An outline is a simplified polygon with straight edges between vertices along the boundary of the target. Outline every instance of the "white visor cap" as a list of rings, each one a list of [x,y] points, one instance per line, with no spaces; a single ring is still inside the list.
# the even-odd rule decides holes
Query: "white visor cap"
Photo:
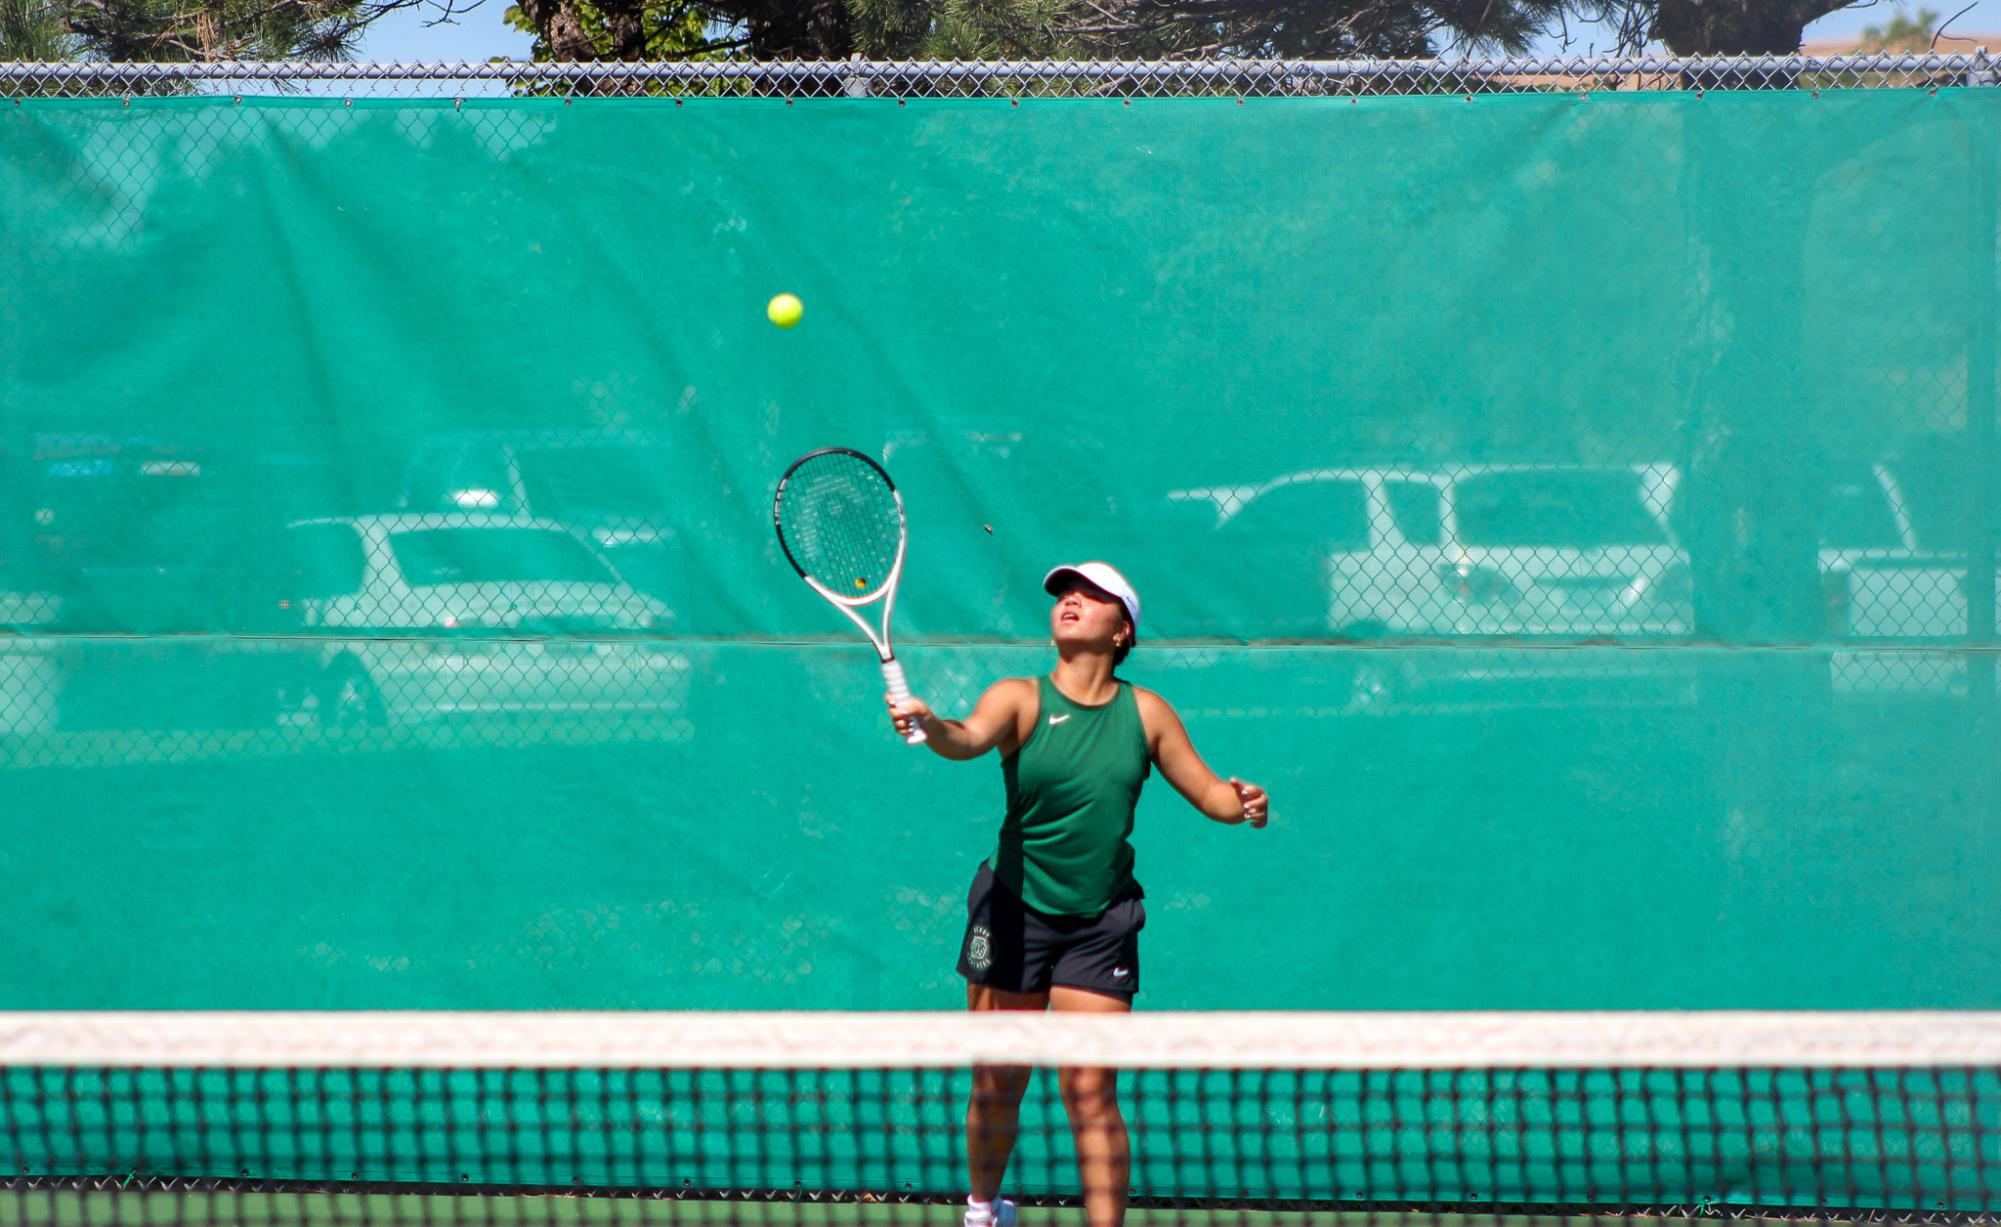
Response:
[[[1136,632],[1140,621],[1140,599],[1123,575],[1107,563],[1095,561],[1059,566],[1048,572],[1044,582],[1045,591],[1055,596],[1064,578],[1072,576],[1078,577],[1117,599],[1124,607]]]

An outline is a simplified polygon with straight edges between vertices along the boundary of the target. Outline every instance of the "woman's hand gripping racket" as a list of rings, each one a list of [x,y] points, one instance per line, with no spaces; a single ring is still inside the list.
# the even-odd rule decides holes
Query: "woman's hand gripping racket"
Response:
[[[773,504],[774,525],[783,551],[806,583],[858,625],[879,653],[885,685],[893,702],[900,703],[911,697],[903,670],[890,648],[890,622],[908,537],[902,502],[885,470],[864,454],[845,448],[828,448],[809,453],[793,463],[780,480]],[[877,602],[881,603],[880,634],[858,611]],[[905,741],[916,746],[928,740],[921,726],[914,723]]]

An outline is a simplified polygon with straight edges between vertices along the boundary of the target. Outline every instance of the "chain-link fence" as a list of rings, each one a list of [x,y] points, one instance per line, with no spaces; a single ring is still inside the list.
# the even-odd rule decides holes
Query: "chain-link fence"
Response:
[[[1285,946],[1298,967],[1356,966],[1354,1004],[1670,1004],[1750,1001],[1793,968],[1895,966],[1871,941],[1946,922],[1976,889],[1952,875],[1798,932],[1750,961],[1680,930],[1687,966],[1603,996],[1593,966],[1631,965],[1632,915],[1485,916],[1491,872],[1554,894],[1569,882],[1515,840],[1525,823],[1566,844],[1570,871],[1698,883],[1721,934],[1785,928],[1764,902],[1772,880],[1979,861],[1990,847],[1996,608],[1996,61],[1988,55],[1384,63],[461,65],[0,65],[0,369],[0,778],[46,827],[22,835],[21,866],[99,846],[110,881],[149,879],[156,855],[203,866],[184,940],[314,898],[260,965],[281,1005],[308,967],[367,1004],[898,1004],[950,982],[950,959],[883,981],[956,923],[956,886],[928,816],[992,814],[991,781],[894,753],[870,650],[786,568],[769,531],[771,486],[803,450],[842,443],[881,458],[904,492],[912,538],[895,631],[916,691],[957,714],[997,678],[1050,669],[1047,567],[1097,556],[1120,564],[1146,599],[1131,677],[1173,700],[1217,764],[1274,785],[1279,812],[1370,832],[1297,850],[1315,876],[1236,903],[1254,912],[1343,883],[1351,917],[1425,898],[1458,925],[1553,953],[1477,989],[1445,991],[1344,944]],[[274,813],[294,832],[402,846],[411,865],[470,864],[437,946],[375,912],[359,933],[339,913],[368,875],[339,857],[324,871],[258,839]],[[1207,910],[1228,887],[1196,887],[1214,853],[1199,841],[1143,847],[1163,912]],[[22,873],[18,892],[86,955],[115,947],[45,874]],[[1473,857],[1412,879],[1346,880],[1347,857],[1408,864],[1389,833]],[[868,861],[862,912],[831,910],[802,866]],[[481,998],[467,966],[504,966],[532,987]],[[806,303],[798,328],[772,328],[764,304],[782,290]],[[985,816],[948,840],[962,852],[991,839]],[[729,838],[699,835],[716,803],[734,812]],[[1806,972],[1804,998],[1853,1005]],[[136,1005],[207,983],[136,987]],[[62,968],[21,956],[22,984]],[[619,988],[579,995],[578,967]],[[1911,1003],[1883,980],[1861,997]]]
[[[900,62],[896,61],[653,63],[354,63],[280,62],[0,64],[0,91],[11,96],[112,96],[305,94],[360,97],[451,98],[491,95],[576,97],[650,95],[812,98],[1033,98],[1342,97],[1620,91],[1930,89],[1996,85],[2001,61],[1984,49],[1972,54],[1875,53],[1834,57],[1614,57],[1478,60],[1264,61],[1249,60]]]

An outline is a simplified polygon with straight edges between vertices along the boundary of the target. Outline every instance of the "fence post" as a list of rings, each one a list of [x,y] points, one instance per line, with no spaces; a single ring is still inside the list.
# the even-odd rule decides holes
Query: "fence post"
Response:
[[[841,91],[844,96],[852,98],[869,98],[873,92],[870,78],[867,74],[867,65],[862,55],[856,54],[851,57],[852,72],[841,78]]]
[[[1997,199],[1994,150],[1976,134],[1973,142],[1970,259],[1973,288],[1967,339],[1967,408],[1968,440],[1974,474],[1967,564],[1968,638],[1973,648],[1968,661],[1969,698],[1975,713],[1990,714],[1996,703],[1996,612],[1996,554],[1997,494],[2001,494],[2001,457],[1996,448],[1997,415],[1996,352],[1997,242],[2001,242],[2001,222],[1996,215],[2001,199]],[[1982,88],[1992,88],[1994,73],[1982,74]]]

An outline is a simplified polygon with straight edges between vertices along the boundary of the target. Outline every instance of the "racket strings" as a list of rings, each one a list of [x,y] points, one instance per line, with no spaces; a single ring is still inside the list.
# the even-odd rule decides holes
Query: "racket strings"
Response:
[[[877,470],[861,459],[837,453],[814,458],[801,465],[789,478],[779,509],[778,530],[802,570],[841,597],[862,598],[880,591],[889,582],[902,532],[902,520],[893,491]]]

